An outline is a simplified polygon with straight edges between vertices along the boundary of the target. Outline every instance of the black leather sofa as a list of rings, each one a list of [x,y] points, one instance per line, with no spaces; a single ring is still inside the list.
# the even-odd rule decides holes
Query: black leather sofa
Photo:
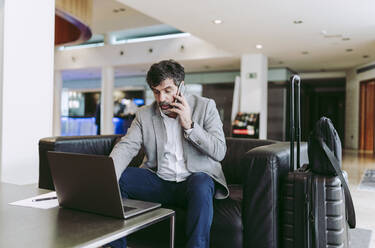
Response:
[[[225,158],[222,162],[223,169],[230,191],[230,197],[224,200],[214,200],[214,216],[211,231],[210,247],[221,248],[251,247],[255,248],[280,247],[279,240],[279,199],[282,178],[286,175],[289,169],[289,143],[267,140],[232,138],[226,138],[227,152]],[[57,137],[44,138],[39,141],[39,188],[54,190],[54,188],[47,159],[47,151],[59,151],[89,154],[108,155],[117,141],[122,136],[116,135]],[[128,237],[129,246],[136,247],[139,243],[141,247],[168,247],[169,235],[169,222],[163,222],[138,232]],[[185,221],[185,210],[176,208],[172,206],[163,206],[176,210],[176,247],[183,246],[185,239],[184,231]],[[140,166],[144,155],[141,150],[129,166]],[[307,162],[307,145],[302,142],[301,153],[301,163]]]

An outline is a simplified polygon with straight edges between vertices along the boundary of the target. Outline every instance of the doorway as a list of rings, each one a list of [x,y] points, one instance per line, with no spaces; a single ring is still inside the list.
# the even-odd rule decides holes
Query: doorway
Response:
[[[345,78],[321,78],[317,79],[303,79],[301,82],[301,117],[301,141],[307,141],[311,132],[314,128],[318,120],[323,116],[330,118],[339,135],[342,145],[345,141]],[[286,137],[282,139],[273,137],[273,139],[287,141],[289,140],[290,126],[289,122],[290,118],[289,114],[290,110],[289,100],[290,98],[290,82],[279,83],[269,82],[269,92],[268,99],[269,112],[268,119],[270,124],[271,121],[276,122],[275,116],[280,116],[277,124],[279,129],[284,122],[284,132],[280,132],[279,137]],[[273,92],[276,88],[280,92],[283,88],[286,93],[277,95]],[[277,111],[284,111],[283,116],[274,114]],[[272,110],[270,103],[274,105]]]
[[[375,118],[375,79],[372,80],[361,82],[360,87],[360,122],[359,149],[367,151],[374,151],[374,140]]]

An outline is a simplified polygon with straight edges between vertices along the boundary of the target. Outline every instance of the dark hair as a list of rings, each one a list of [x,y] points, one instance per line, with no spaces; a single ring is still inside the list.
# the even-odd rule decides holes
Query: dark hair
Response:
[[[161,82],[167,79],[172,79],[177,87],[182,81],[184,81],[185,76],[184,67],[177,62],[173,60],[164,60],[159,62],[152,65],[149,70],[147,74],[146,80],[150,88],[158,86]]]

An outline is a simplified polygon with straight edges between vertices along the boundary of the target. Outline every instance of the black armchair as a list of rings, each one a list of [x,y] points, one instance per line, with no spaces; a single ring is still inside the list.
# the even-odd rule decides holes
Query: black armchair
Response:
[[[214,200],[214,215],[211,231],[210,246],[215,248],[226,247],[280,247],[278,240],[279,232],[279,196],[281,179],[286,175],[289,169],[289,143],[266,140],[231,138],[227,138],[227,153],[222,163],[224,173],[226,177],[230,192],[229,198],[222,200]],[[117,141],[122,136],[116,135],[103,135],[99,136],[53,137],[41,139],[39,143],[39,188],[54,190],[47,159],[47,151],[59,151],[91,154],[108,155]],[[128,244],[135,247],[139,244],[152,247],[167,247],[169,239],[169,224],[163,222],[138,232],[128,237]],[[176,210],[176,246],[183,246],[185,239],[184,231],[186,210],[170,206],[163,206]],[[145,154],[141,151],[131,162],[131,166],[139,166]],[[307,162],[307,145],[302,142],[301,153],[302,163]]]

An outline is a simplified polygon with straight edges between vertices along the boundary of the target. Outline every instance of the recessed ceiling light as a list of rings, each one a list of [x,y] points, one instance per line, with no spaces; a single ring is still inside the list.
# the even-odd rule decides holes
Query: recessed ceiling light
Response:
[[[341,39],[344,41],[349,41],[351,39],[349,37],[345,37]]]
[[[323,30],[319,33],[325,38],[342,38],[343,36],[342,34],[336,33],[337,34],[333,33],[330,33],[325,30]]]
[[[217,24],[222,24],[223,21],[219,19],[216,19],[212,21],[214,22],[212,23]]]
[[[115,8],[117,9],[113,9],[114,14],[115,13],[123,12],[127,9],[123,8]]]
[[[257,44],[255,47],[258,49],[262,49],[264,47],[260,44]]]
[[[345,52],[352,52],[354,50],[350,48],[345,50],[347,51]]]
[[[368,55],[363,55],[363,59],[364,57],[365,59],[371,57]]]
[[[324,38],[330,39],[335,38],[340,38],[343,36],[340,34],[328,34],[324,35]]]
[[[296,20],[292,22],[295,24],[302,24],[304,22],[301,20]]]
[[[304,55],[306,55],[310,53],[307,51],[304,51],[300,52]]]

